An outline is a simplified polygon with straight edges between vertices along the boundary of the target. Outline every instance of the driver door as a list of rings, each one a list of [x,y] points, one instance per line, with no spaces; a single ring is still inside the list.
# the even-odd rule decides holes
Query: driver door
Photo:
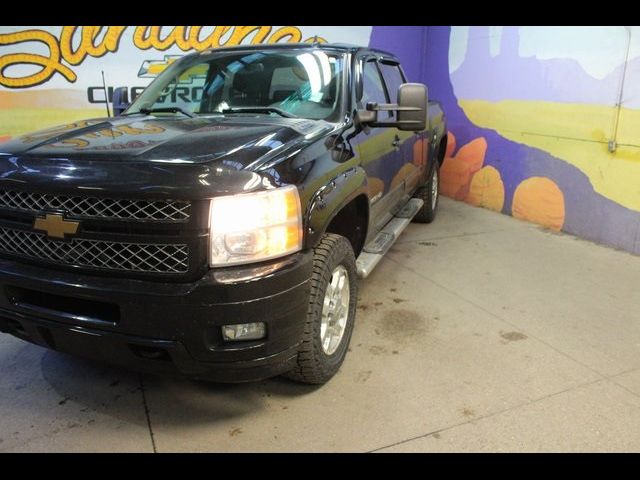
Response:
[[[366,128],[358,134],[354,140],[359,155],[362,168],[366,171],[368,182],[368,193],[370,205],[370,216],[371,224],[375,232],[379,231],[392,217],[401,203],[404,195],[404,182],[398,182],[396,178],[404,163],[404,157],[400,148],[400,139],[399,130],[395,128],[384,127],[380,128]],[[360,60],[360,77],[362,97],[357,101],[357,109],[365,109],[368,102],[391,103],[380,69],[377,58],[373,57],[365,57]],[[387,118],[391,119],[391,112],[379,112],[379,120],[383,121]]]

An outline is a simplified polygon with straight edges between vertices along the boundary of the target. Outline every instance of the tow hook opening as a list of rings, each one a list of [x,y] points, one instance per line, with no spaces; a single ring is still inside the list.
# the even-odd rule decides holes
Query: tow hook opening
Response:
[[[130,349],[132,350],[135,355],[141,358],[149,360],[167,361],[171,361],[171,358],[166,350],[161,348],[130,344],[129,345]]]

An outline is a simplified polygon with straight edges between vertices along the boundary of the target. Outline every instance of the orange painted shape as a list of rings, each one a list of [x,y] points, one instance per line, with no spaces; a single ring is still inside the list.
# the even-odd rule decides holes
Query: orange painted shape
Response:
[[[411,163],[407,163],[399,170],[392,180],[390,189],[393,190],[398,186],[403,183],[406,179],[412,176],[416,170],[416,166]]]
[[[468,194],[465,201],[475,206],[479,206],[500,212],[504,206],[505,192],[504,185],[501,178],[500,172],[495,168],[491,166],[485,166],[473,175],[470,185]]]
[[[554,181],[545,177],[532,177],[525,180],[519,184],[515,191],[512,206],[512,215],[517,218],[539,224],[549,228],[555,231],[561,231],[565,218],[565,206],[563,193]]]
[[[483,166],[487,148],[487,143],[485,137],[480,137],[473,140],[459,149],[455,156],[456,160],[468,163],[471,173],[477,172]]]
[[[426,148],[427,142],[423,139],[418,139],[413,146],[413,164],[419,168],[426,164]]]
[[[449,132],[447,148],[444,161],[440,171],[441,181],[441,191],[443,195],[448,196],[457,200],[465,200],[469,192],[469,187],[473,174],[480,170],[484,162],[487,148],[487,143],[485,137],[480,137],[475,139],[463,146],[453,156],[452,154],[456,146],[456,140],[454,135]]]
[[[0,143],[7,141],[11,139],[11,136],[0,136]]]
[[[447,146],[445,154],[445,157],[451,157],[456,148],[456,140],[455,136],[452,132],[448,132],[447,137]]]
[[[381,179],[374,177],[369,177],[368,182],[369,198],[375,198],[379,194],[384,192],[384,183]]]
[[[471,177],[471,172],[468,164],[458,161],[454,158],[445,158],[444,162],[440,169],[440,190],[443,195],[459,200],[464,200],[467,194],[469,184]]]

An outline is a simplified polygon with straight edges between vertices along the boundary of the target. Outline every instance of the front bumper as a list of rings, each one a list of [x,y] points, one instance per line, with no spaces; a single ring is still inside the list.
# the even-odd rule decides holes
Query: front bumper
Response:
[[[198,281],[191,283],[162,283],[128,279],[100,277],[52,270],[0,259],[0,330],[44,347],[116,364],[139,371],[163,373],[179,373],[194,378],[227,382],[251,381],[275,376],[290,369],[302,337],[307,309],[312,261],[312,254],[306,251],[263,265],[211,270]],[[257,341],[231,343],[222,341],[221,325],[264,321],[267,325],[267,338]]]

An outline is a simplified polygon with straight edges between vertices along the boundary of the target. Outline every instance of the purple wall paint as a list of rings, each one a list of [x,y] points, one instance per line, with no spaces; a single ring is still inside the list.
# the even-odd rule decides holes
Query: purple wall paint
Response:
[[[574,166],[541,150],[508,140],[492,130],[478,127],[471,123],[458,104],[449,73],[449,59],[450,26],[434,27],[373,27],[370,45],[391,51],[399,56],[411,80],[418,80],[427,84],[431,98],[440,101],[448,118],[450,131],[454,132],[459,147],[479,137],[485,137],[488,146],[484,165],[494,166],[500,172],[505,188],[504,214],[511,214],[514,189],[524,180],[533,176],[541,176],[551,178],[564,193],[565,211],[564,231],[591,240],[640,254],[640,213],[628,209],[596,193],[585,175]],[[469,46],[487,53],[470,63],[469,75],[481,68],[486,72],[488,65],[481,62],[491,62],[488,45],[479,44]],[[513,49],[506,44],[505,55],[513,55]],[[565,68],[558,68],[566,75],[571,72]],[[513,38],[513,31],[505,37]]]
[[[382,49],[398,55],[408,80],[411,82],[421,81],[423,66],[426,60],[425,56],[426,36],[428,27],[424,26],[374,26],[372,32],[369,46]]]
[[[497,101],[511,99],[600,104],[613,106],[617,103],[623,68],[621,65],[600,81],[589,75],[575,59],[557,59],[539,60],[534,57],[523,58],[519,56],[519,26],[503,27],[500,54],[494,57],[490,56],[489,35],[489,27],[474,27],[470,34],[467,53],[464,61],[458,69],[451,73],[451,79],[458,98]],[[628,76],[640,68],[640,58],[628,65]],[[635,103],[631,99],[625,106],[631,107]],[[497,72],[492,75],[486,72]]]

